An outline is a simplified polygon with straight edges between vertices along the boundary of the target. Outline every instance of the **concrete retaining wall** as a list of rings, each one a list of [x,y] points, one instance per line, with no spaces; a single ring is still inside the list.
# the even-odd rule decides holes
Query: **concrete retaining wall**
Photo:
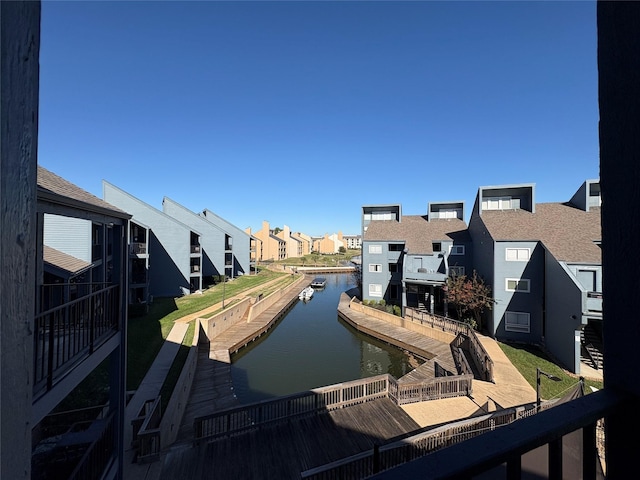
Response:
[[[286,295],[293,289],[300,289],[304,288],[306,282],[310,281],[303,276],[301,276],[290,285],[284,288],[278,290],[251,306],[247,321],[250,322],[259,315],[265,311]]]
[[[198,344],[200,336],[205,334],[200,319],[196,319],[194,335],[192,344],[186,360],[173,392],[164,411],[160,425],[160,433],[161,450],[172,444],[176,440],[183,416],[189,397],[192,384],[196,371],[198,356]]]
[[[373,308],[364,305],[356,300],[352,299],[349,304],[349,308],[355,311],[365,314],[369,316],[396,326],[402,327],[415,332],[448,344],[452,342],[456,337],[456,335],[412,321],[411,319],[407,319]]]
[[[243,318],[250,307],[253,300],[248,297],[238,303],[231,306],[213,316],[206,319],[199,318],[205,329],[206,337],[209,339],[213,339],[232,326],[240,322]]]

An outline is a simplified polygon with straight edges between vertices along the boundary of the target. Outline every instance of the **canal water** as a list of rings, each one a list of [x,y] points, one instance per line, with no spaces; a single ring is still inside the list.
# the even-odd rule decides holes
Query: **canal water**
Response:
[[[342,382],[388,373],[398,378],[411,371],[417,365],[414,360],[398,349],[360,333],[338,318],[337,309],[340,295],[356,285],[351,274],[326,274],[327,283],[323,290],[316,290],[309,302],[298,301],[282,320],[265,335],[232,356],[231,374],[235,393],[240,402],[244,404]]]

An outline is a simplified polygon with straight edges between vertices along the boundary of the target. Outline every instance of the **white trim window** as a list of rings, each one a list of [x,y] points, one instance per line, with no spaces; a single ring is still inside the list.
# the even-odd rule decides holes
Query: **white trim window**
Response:
[[[450,248],[450,255],[465,255],[465,246],[463,245],[451,245]]]
[[[372,297],[382,297],[382,285],[380,284],[369,284],[369,296]]]
[[[370,244],[368,250],[369,253],[372,254],[382,254],[382,245],[376,244]]]
[[[487,197],[483,198],[482,205],[482,211],[493,210],[520,209],[520,199],[516,197],[504,196],[498,197]]]
[[[463,266],[449,266],[449,275],[452,276],[460,276],[465,275],[465,267]]]
[[[524,333],[530,333],[530,314],[523,312],[511,312],[507,311],[504,316],[505,322],[505,331]]]
[[[529,248],[505,248],[505,261],[527,261],[530,259],[531,249]]]
[[[530,279],[506,278],[505,281],[505,290],[507,291],[525,293],[530,293]]]
[[[382,265],[380,264],[369,264],[369,272],[382,272]]]

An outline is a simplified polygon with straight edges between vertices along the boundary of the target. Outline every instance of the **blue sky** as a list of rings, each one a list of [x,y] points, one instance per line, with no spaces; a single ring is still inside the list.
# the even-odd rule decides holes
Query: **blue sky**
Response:
[[[262,220],[316,236],[341,231],[345,234],[359,234],[361,205],[401,202],[404,214],[425,214],[429,202],[465,200],[467,221],[479,186],[536,182],[536,202],[568,201],[584,180],[599,176],[596,26],[596,1],[471,1],[352,2],[140,1],[44,1],[42,7],[39,136],[39,164],[101,198],[103,178],[160,210],[164,195],[197,212],[207,208],[241,228],[261,229]]]

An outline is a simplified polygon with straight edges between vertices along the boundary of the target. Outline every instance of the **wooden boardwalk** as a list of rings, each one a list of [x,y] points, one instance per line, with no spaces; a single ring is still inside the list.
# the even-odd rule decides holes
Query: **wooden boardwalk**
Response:
[[[177,439],[178,443],[189,442],[193,441],[193,423],[195,418],[208,415],[218,411],[237,406],[239,403],[233,391],[230,354],[238,350],[259,337],[273,327],[289,310],[298,300],[299,291],[312,280],[309,276],[308,281],[291,288],[281,299],[250,322],[246,322],[246,317],[240,322],[232,326],[210,342],[204,337],[198,347],[198,362],[189,398],[182,420]]]
[[[337,410],[316,416],[292,420],[285,424],[270,427],[195,447],[184,446],[171,449],[164,458],[161,480],[191,479],[195,480],[206,479],[275,479],[282,480],[299,478],[302,471],[371,449],[376,444],[382,444],[396,437],[418,429],[419,425],[390,399],[385,398]]]
[[[435,372],[434,361],[453,374],[457,374],[457,368],[449,344],[428,337],[422,334],[373,318],[349,308],[349,297],[344,293],[339,301],[338,315],[359,331],[410,352],[426,360],[425,364],[399,379],[400,382],[419,382],[435,378]]]

